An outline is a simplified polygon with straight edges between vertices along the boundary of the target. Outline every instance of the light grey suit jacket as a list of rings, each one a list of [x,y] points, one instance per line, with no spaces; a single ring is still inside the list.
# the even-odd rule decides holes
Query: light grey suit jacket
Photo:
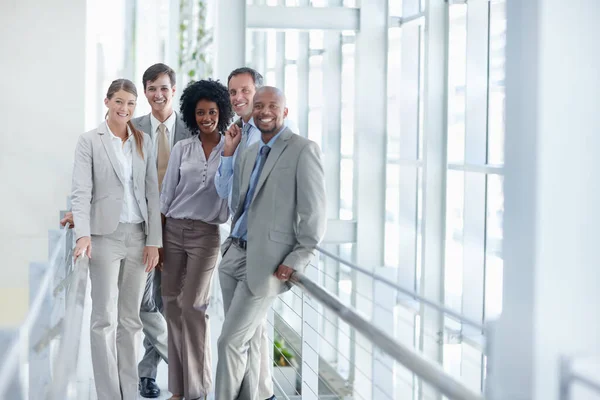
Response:
[[[120,165],[111,143],[111,138],[105,122],[102,122],[99,127],[80,136],[75,153],[72,187],[72,209],[77,239],[84,236],[97,235],[106,235],[114,232],[118,226],[123,203],[125,182],[122,176]],[[148,134],[144,134],[143,152],[144,158],[140,156],[135,145],[133,151],[133,165],[134,196],[138,203],[144,220],[147,245],[162,246],[162,239],[157,172],[155,159],[152,149],[152,142]]]
[[[173,146],[179,141],[190,137],[191,134],[186,125],[180,117],[181,116],[176,112],[176,121],[174,125],[174,135]],[[153,141],[156,132],[152,132],[150,113],[143,116],[132,119],[131,121],[136,128],[150,135]]]
[[[316,143],[293,133],[290,129],[286,128],[274,143],[261,173],[248,214],[248,241],[246,257],[247,284],[255,296],[273,296],[288,290],[289,286],[281,282],[273,275],[280,263],[302,272],[314,257],[316,247],[324,237],[326,226],[326,198],[323,167],[320,156],[321,152]],[[240,195],[232,225],[234,227],[243,210],[243,202],[249,187],[250,178],[261,143],[260,141],[251,146],[241,154],[240,167]],[[225,243],[224,250],[230,245]]]

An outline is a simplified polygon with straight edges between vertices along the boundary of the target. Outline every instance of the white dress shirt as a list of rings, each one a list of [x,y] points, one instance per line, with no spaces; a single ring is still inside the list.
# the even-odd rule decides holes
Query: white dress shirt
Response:
[[[133,170],[133,151],[135,151],[135,138],[127,126],[128,137],[125,143],[111,131],[107,123],[107,128],[111,135],[111,143],[120,166],[122,175],[126,184],[124,185],[123,206],[121,210],[120,219],[120,223],[140,223],[144,221],[141,211],[134,195]]]
[[[153,140],[153,149],[155,157],[158,164],[158,129],[161,123],[153,114],[150,114],[151,128],[153,132],[149,132]],[[174,129],[177,118],[176,112],[174,110],[169,117],[163,123],[166,127],[166,132],[169,142],[169,148],[172,149],[174,140]]]

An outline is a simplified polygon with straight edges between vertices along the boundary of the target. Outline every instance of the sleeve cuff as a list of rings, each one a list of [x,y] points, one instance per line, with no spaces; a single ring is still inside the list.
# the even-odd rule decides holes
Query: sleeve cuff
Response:
[[[221,158],[221,162],[219,168],[219,172],[222,173],[221,167],[226,169],[229,170],[232,168],[232,162],[233,156],[225,157],[222,152]]]

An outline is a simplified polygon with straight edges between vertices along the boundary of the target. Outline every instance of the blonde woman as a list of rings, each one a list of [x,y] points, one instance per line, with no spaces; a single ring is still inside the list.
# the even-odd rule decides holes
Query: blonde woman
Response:
[[[158,263],[158,249],[162,244],[157,173],[150,136],[134,128],[130,121],[136,107],[137,93],[134,83],[125,79],[117,79],[109,86],[104,103],[108,109],[106,120],[95,129],[81,135],[76,148],[72,188],[72,208],[77,242],[74,253],[75,259],[85,253],[90,259],[91,295],[92,299],[91,330],[92,361],[98,400],[137,400],[138,376],[137,359],[142,327],[139,310],[147,275]]]

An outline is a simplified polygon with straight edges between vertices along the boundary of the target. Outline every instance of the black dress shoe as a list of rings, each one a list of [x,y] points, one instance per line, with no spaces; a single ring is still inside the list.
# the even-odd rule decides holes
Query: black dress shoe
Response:
[[[273,396],[265,400],[277,400],[276,396],[274,394]]]
[[[147,398],[158,398],[160,395],[160,389],[155,382],[155,380],[151,378],[141,378],[139,384],[139,391],[141,396]]]

